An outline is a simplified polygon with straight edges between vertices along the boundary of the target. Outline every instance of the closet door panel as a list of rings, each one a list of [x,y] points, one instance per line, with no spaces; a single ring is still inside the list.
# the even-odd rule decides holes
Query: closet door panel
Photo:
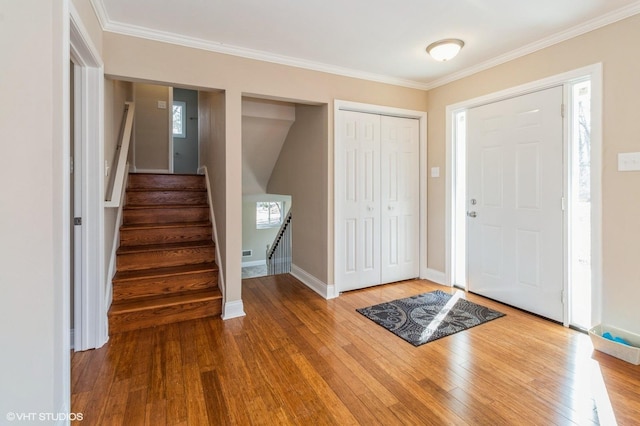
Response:
[[[382,116],[381,123],[380,211],[382,225],[381,230],[381,282],[385,283],[414,278],[419,275],[419,155],[419,120]]]
[[[339,213],[336,217],[337,224],[336,247],[336,280],[339,284],[340,292],[380,284],[380,117],[376,115],[346,111],[341,111],[338,117],[339,141],[336,151],[336,206]]]

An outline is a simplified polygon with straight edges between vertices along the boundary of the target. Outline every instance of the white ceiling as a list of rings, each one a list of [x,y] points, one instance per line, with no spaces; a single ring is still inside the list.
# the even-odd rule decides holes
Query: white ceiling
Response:
[[[138,36],[247,57],[418,88],[428,89],[575,36],[640,12],[640,0],[323,0],[319,1],[301,0],[91,0],[105,30]],[[425,47],[432,42],[444,38],[460,38],[467,44],[456,59],[445,63],[436,62],[426,55]]]

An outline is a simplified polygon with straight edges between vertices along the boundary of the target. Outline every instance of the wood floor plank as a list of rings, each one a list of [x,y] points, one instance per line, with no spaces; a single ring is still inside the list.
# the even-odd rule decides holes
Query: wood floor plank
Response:
[[[600,374],[619,425],[634,425],[640,417],[640,368],[592,350],[588,336],[477,295],[465,294],[466,299],[506,313],[505,317],[415,348],[355,311],[359,308],[439,289],[450,293],[455,291],[426,281],[414,280],[345,293],[336,299],[325,300],[288,274],[244,280],[243,301],[247,316],[224,321],[219,318],[205,318],[115,334],[103,348],[71,355],[72,412],[82,412],[85,420],[79,424],[114,425],[276,425],[415,424],[498,425],[526,424],[599,425],[592,374]]]

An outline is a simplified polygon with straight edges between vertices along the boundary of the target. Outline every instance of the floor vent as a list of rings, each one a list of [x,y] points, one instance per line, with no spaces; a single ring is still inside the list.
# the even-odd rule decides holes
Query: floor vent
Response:
[[[252,255],[252,250],[243,250],[242,253],[242,257],[251,257]]]

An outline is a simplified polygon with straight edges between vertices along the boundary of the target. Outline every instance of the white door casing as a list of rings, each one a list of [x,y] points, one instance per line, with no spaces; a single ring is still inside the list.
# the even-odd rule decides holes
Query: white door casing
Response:
[[[563,139],[563,119],[561,113],[563,90],[560,86],[469,109],[467,123],[467,165],[468,211],[476,217],[467,217],[468,235],[468,286],[469,290],[557,321],[563,321],[562,291],[564,286],[563,197],[564,180]]]
[[[336,153],[336,278],[340,291],[352,290],[379,284],[417,277],[420,272],[419,254],[420,250],[419,131],[419,120],[341,110],[337,116],[338,137]]]

